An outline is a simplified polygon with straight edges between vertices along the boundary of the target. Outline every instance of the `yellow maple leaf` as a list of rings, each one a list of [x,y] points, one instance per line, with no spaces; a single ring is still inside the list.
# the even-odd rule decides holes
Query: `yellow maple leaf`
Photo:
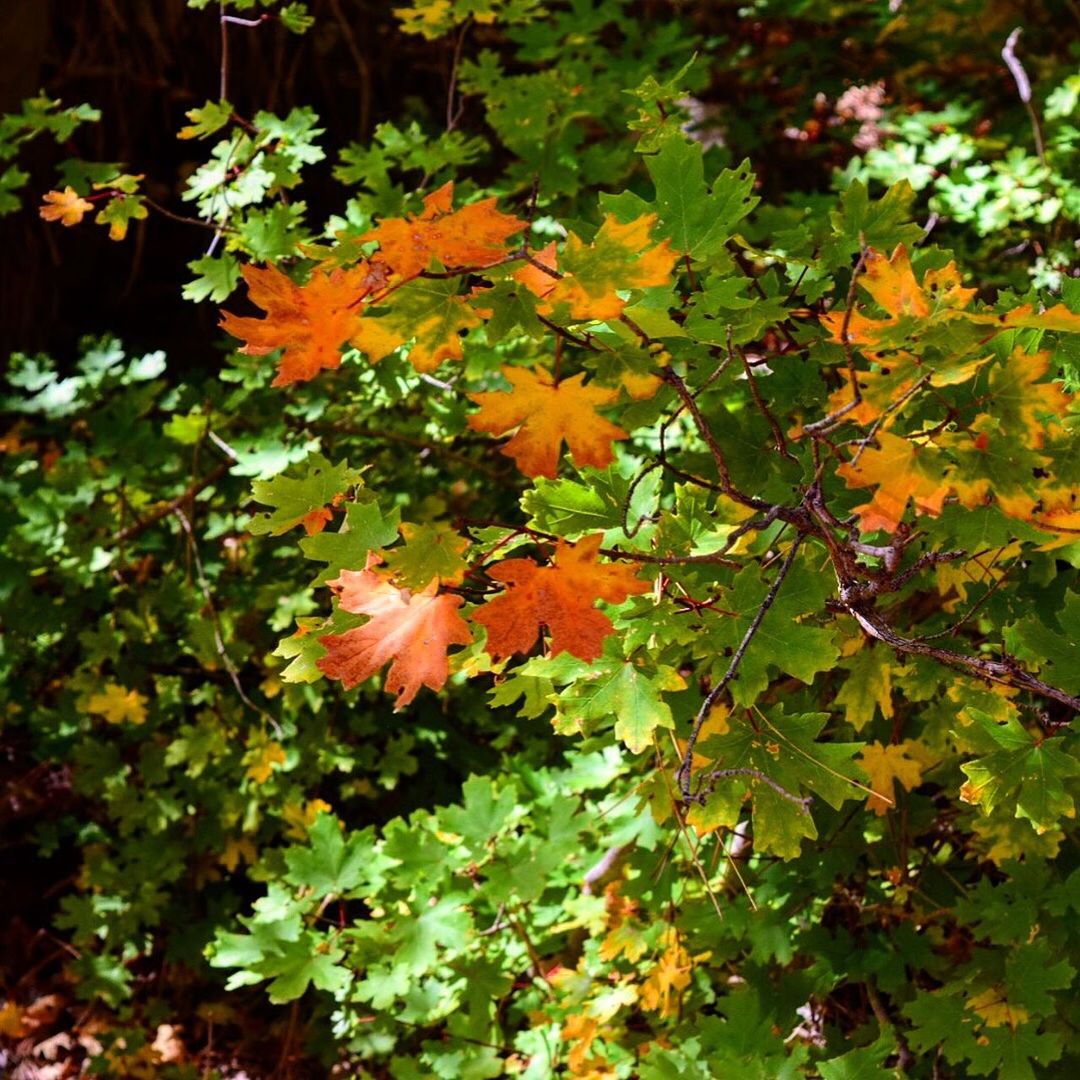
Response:
[[[134,689],[129,690],[115,683],[109,683],[98,693],[91,696],[87,703],[86,708],[89,713],[100,715],[110,723],[118,724],[122,723],[143,724],[146,719],[146,697]]]
[[[283,765],[286,760],[286,754],[281,745],[275,741],[260,737],[244,756],[243,762],[246,766],[245,776],[259,784],[263,783],[268,779],[276,765]]]
[[[58,221],[67,228],[79,224],[87,212],[93,210],[93,203],[78,195],[73,187],[68,186],[62,191],[49,191],[43,197],[43,203],[39,210],[40,217],[47,221]]]
[[[15,1039],[22,1038],[26,1033],[24,1022],[24,1010],[12,1001],[5,1001],[0,1010],[0,1036]]]
[[[893,807],[894,782],[898,782],[909,792],[921,782],[922,773],[927,764],[924,749],[912,740],[906,740],[900,744],[884,745],[880,743],[869,743],[863,749],[857,761],[868,777],[874,793],[868,797],[868,808],[880,817]]]
[[[674,1015],[678,1007],[679,994],[690,984],[694,963],[686,949],[681,945],[677,932],[671,930],[666,932],[664,940],[664,950],[658,961],[650,970],[640,990],[640,1000],[645,1010],[659,1012],[662,1017]]]
[[[218,858],[219,863],[230,873],[236,870],[241,861],[251,864],[255,862],[257,855],[255,846],[251,838],[246,836],[231,837],[227,840],[224,848]]]
[[[1028,1020],[1029,1013],[1022,1007],[1009,1003],[1004,986],[996,986],[968,999],[966,1006],[977,1014],[989,1028],[1008,1026],[1013,1031]]]
[[[286,825],[285,835],[296,840],[303,841],[307,839],[308,831],[320,813],[329,813],[333,811],[330,804],[319,798],[314,798],[303,803],[295,802],[287,803],[282,810],[282,818]]]
[[[596,408],[614,403],[619,396],[616,390],[584,385],[585,374],[581,373],[556,383],[552,376],[540,369],[533,373],[521,368],[503,367],[503,374],[513,387],[510,392],[496,391],[468,395],[482,409],[467,420],[472,429],[497,436],[517,427],[517,433],[501,448],[501,452],[513,458],[522,472],[531,477],[543,476],[553,480],[556,476],[560,450],[564,440],[574,457],[575,464],[604,468],[613,460],[612,442],[629,437],[624,430],[600,416]]]
[[[864,532],[880,530],[894,532],[902,519],[909,501],[913,501],[917,512],[937,516],[952,489],[944,477],[945,466],[934,444],[905,439],[886,431],[877,434],[878,448],[864,448],[857,462],[846,462],[837,468],[837,473],[844,478],[849,488],[877,487],[871,500],[854,508]]]

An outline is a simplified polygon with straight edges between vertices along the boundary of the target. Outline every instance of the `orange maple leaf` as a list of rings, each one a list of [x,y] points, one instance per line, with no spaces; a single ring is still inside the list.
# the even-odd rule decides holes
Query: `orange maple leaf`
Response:
[[[945,499],[951,492],[950,484],[945,481],[937,449],[929,445],[922,445],[887,432],[877,434],[878,448],[865,448],[857,463],[845,462],[837,470],[850,488],[877,487],[871,501],[854,508],[864,532],[880,530],[895,532],[905,512],[909,499],[914,500],[916,511],[934,516],[940,513]]]
[[[957,314],[969,304],[976,293],[975,289],[962,287],[958,270],[953,262],[940,269],[927,271],[920,286],[915,277],[906,248],[903,244],[897,246],[890,258],[873,249],[868,249],[859,283],[890,316],[886,319],[870,319],[856,310],[847,317],[844,311],[831,313],[822,317],[823,324],[832,331],[834,339],[841,343],[844,321],[848,318],[848,338],[853,343],[876,345],[888,330],[899,324],[903,317],[928,318],[936,313]]]
[[[612,442],[629,437],[624,430],[600,416],[596,407],[611,404],[618,399],[618,391],[584,384],[585,374],[581,373],[557,383],[540,368],[535,374],[521,368],[503,367],[503,374],[514,388],[511,392],[496,391],[471,394],[469,398],[482,408],[468,418],[468,425],[475,430],[499,436],[517,426],[520,430],[501,448],[503,453],[513,458],[522,472],[529,476],[555,479],[562,442],[566,442],[578,466],[606,467],[613,459]]]
[[[60,221],[62,225],[69,227],[80,223],[85,214],[93,209],[93,204],[78,194],[73,187],[68,186],[62,191],[49,191],[43,197],[43,204],[39,210],[40,217],[47,221]]]
[[[548,315],[564,304],[569,318],[576,321],[617,319],[628,302],[620,296],[618,291],[667,284],[677,258],[667,239],[652,245],[649,234],[657,215],[648,214],[626,223],[620,223],[614,215],[608,214],[591,243],[587,244],[575,234],[570,234],[560,261],[559,276],[548,274],[533,263],[512,275],[542,300],[537,310]],[[555,270],[554,248],[550,246],[533,258],[542,266]]]
[[[462,602],[461,597],[437,593],[437,578],[419,593],[396,587],[386,576],[370,569],[376,560],[372,560],[364,571],[343,571],[330,585],[338,595],[340,607],[348,612],[372,616],[366,624],[340,634],[324,635],[319,640],[329,653],[318,660],[318,667],[331,678],[340,679],[347,689],[374,675],[387,661],[391,661],[384,685],[387,692],[396,693],[395,712],[413,701],[422,684],[436,691],[445,685],[449,673],[447,650],[453,644],[467,645],[473,640],[471,632],[457,610]]]
[[[559,539],[552,566],[541,567],[529,559],[508,559],[487,570],[490,577],[507,585],[507,591],[475,609],[471,619],[488,629],[487,651],[495,661],[530,650],[544,626],[550,633],[550,654],[556,655],[564,651],[589,662],[601,655],[604,638],[615,629],[609,618],[593,606],[597,600],[621,604],[628,596],[645,592],[651,587],[636,577],[636,569],[618,564],[600,564],[597,559],[602,537],[597,533],[572,545]]]
[[[280,348],[284,350],[272,385],[281,386],[312,379],[323,369],[335,369],[340,366],[343,346],[358,334],[361,328],[360,301],[385,282],[385,276],[365,262],[347,270],[315,271],[306,285],[298,285],[276,267],[244,266],[241,271],[247,283],[251,300],[266,311],[266,318],[242,317],[223,311],[220,325],[227,332],[246,342],[240,351],[249,355],[265,355]]]
[[[502,260],[506,255],[505,240],[526,227],[526,221],[498,212],[495,197],[470,204],[456,211],[451,210],[454,186],[450,181],[423,200],[424,209],[419,216],[386,220],[359,238],[360,242],[377,241],[380,247],[378,259],[388,265],[396,275],[406,279],[415,277],[430,266],[433,260],[448,268],[471,266],[486,267]]]

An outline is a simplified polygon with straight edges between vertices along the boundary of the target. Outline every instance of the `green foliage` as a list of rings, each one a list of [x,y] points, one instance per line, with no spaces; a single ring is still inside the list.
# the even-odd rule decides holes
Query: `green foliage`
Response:
[[[1074,209],[1076,77],[1048,50],[1036,93],[1045,161],[1033,150],[1029,113],[1010,98],[993,133],[978,129],[974,91],[957,97],[930,30],[968,44],[973,5],[760,2],[744,13],[662,4],[662,17],[622,0],[422,0],[399,10],[396,43],[455,66],[447,102],[410,101],[362,138],[335,147],[307,103],[241,116],[228,100],[193,107],[180,134],[200,160],[176,191],[199,224],[185,297],[242,311],[241,270],[262,317],[233,316],[219,370],[203,379],[158,352],[130,358],[116,339],[87,340],[71,363],[16,354],[0,402],[0,723],[20,777],[52,777],[53,795],[30,812],[27,849],[70,866],[49,929],[64,945],[52,962],[95,1025],[91,1068],[102,1074],[225,1075],[195,1033],[287,1028],[318,1075],[669,1077],[1071,1076],[1080,1058],[1072,983],[1080,950],[1077,833],[1080,603],[1076,443],[1080,294],[1064,261]],[[59,176],[114,234],[161,208],[125,165],[68,159]],[[67,143],[96,112],[40,97],[0,123],[3,163],[38,132]],[[890,50],[898,96],[850,100],[826,53],[856,41],[872,68]],[[311,23],[304,4],[188,2],[235,34],[275,19],[297,34]],[[23,1039],[38,967],[0,1003],[0,1038]],[[327,345],[333,358],[273,387],[280,355]],[[188,1034],[187,1063],[168,1066],[154,1034],[167,1021]],[[411,668],[419,692],[394,714],[395,664]],[[0,210],[15,209],[24,173],[0,173]],[[720,104],[717,140],[704,104],[753,92],[744,108]],[[517,392],[518,420],[487,423]],[[1003,266],[997,248],[1024,242],[1031,250]],[[557,470],[528,468],[553,441]],[[412,275],[397,268],[419,250],[429,262]]]

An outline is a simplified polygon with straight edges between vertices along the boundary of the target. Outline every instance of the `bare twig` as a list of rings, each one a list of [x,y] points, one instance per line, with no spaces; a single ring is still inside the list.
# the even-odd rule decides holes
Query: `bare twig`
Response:
[[[1042,165],[1046,166],[1045,150],[1040,121],[1032,103],[1032,94],[1030,82],[1023,66],[1016,55],[1015,50],[1023,31],[1023,27],[1017,27],[1009,34],[1001,54],[1017,86],[1018,95],[1028,114],[1032,127],[1037,157]]]

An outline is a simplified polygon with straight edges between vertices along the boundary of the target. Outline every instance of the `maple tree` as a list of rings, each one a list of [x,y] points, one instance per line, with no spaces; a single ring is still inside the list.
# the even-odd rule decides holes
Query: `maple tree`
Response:
[[[209,244],[187,293],[219,311],[223,358],[204,382],[171,378],[159,353],[129,359],[113,341],[93,342],[70,372],[24,356],[11,375],[13,421],[0,436],[12,526],[0,549],[17,572],[4,588],[4,713],[95,811],[41,826],[40,844],[78,847],[79,869],[57,904],[65,987],[112,1018],[95,1067],[121,1075],[159,1066],[233,1068],[212,1051],[214,1025],[256,1030],[266,1014],[281,1028],[283,1072],[313,1047],[313,1066],[376,1076],[778,1077],[1070,1075],[1080,1055],[1070,988],[1077,964],[1080,659],[1079,282],[1065,274],[1050,288],[1038,253],[1061,248],[1053,227],[1031,248],[1032,276],[1006,276],[942,203],[946,160],[962,173],[961,132],[933,159],[938,203],[917,202],[917,173],[877,185],[885,141],[808,193],[732,117],[720,142],[702,125],[709,60],[692,60],[728,16],[664,6],[665,22],[622,3],[433,0],[399,9],[393,33],[451,64],[444,111],[422,125],[381,124],[342,151],[334,172],[347,194],[315,225],[320,120],[308,107],[243,116],[226,94],[186,113],[183,146],[212,142],[182,190]],[[159,207],[136,176],[113,162],[70,166],[38,214],[74,227],[95,207],[114,236]],[[212,1032],[202,1056],[185,1061],[187,1028],[161,1033],[143,988],[165,957],[208,996],[191,1029]],[[300,5],[243,2],[217,12],[221,34],[305,28]],[[823,98],[800,126],[774,124],[803,168],[846,118]],[[21,982],[3,985],[0,1037],[27,1040],[40,1022]],[[918,49],[932,19],[914,6],[866,38]],[[1062,125],[1027,189],[1068,170]],[[804,32],[819,16],[792,4]]]

